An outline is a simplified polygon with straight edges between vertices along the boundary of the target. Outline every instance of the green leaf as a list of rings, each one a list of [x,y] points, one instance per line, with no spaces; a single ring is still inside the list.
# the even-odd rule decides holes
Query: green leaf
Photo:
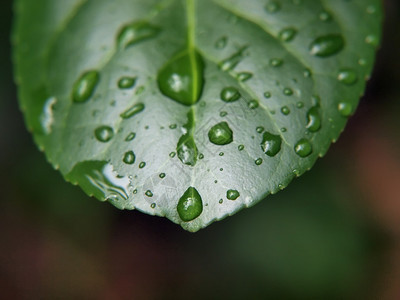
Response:
[[[42,0],[16,0],[16,24],[13,36],[16,80],[19,87],[20,104],[28,126],[40,148],[44,150],[48,159],[70,182],[80,185],[86,193],[107,201],[122,209],[136,209],[152,215],[164,216],[190,231],[196,231],[254,204],[287,186],[293,178],[309,170],[318,158],[326,153],[332,141],[336,141],[348,118],[355,110],[373,65],[375,50],[379,43],[382,14],[380,0],[283,0],[279,1],[257,0],[114,0],[72,0],[64,1]]]

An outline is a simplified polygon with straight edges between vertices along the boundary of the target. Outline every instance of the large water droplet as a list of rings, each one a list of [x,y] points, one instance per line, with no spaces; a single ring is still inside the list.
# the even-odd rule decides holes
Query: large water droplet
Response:
[[[127,164],[132,164],[134,163],[136,158],[134,153],[133,151],[129,151],[125,153],[123,158],[123,162]]]
[[[263,137],[261,144],[261,147],[264,153],[271,157],[272,157],[278,154],[281,149],[282,138],[278,135],[274,135],[268,132],[264,132]]]
[[[195,143],[193,135],[193,129],[195,125],[193,109],[188,114],[188,122],[183,126],[186,130],[186,134],[182,135],[178,142],[177,147],[177,151],[178,157],[183,164],[193,166],[197,163],[198,150]]]
[[[312,145],[310,141],[304,138],[302,139],[300,139],[296,144],[294,148],[296,154],[303,158],[304,158],[308,156],[312,153],[313,150]]]
[[[154,37],[160,32],[160,28],[143,21],[139,22],[135,22],[127,25],[122,28],[118,35],[117,40],[118,46],[122,48],[133,45],[140,42]]]
[[[72,98],[75,103],[82,103],[87,101],[92,96],[99,81],[100,77],[99,72],[97,71],[92,70],[92,71],[85,72],[75,83],[73,87]]]
[[[222,122],[215,125],[209,130],[208,135],[210,142],[217,145],[226,145],[232,142],[233,140],[233,133],[229,126],[227,122]]]
[[[173,100],[177,101],[179,103],[189,106],[196,103],[200,98],[203,89],[204,81],[204,63],[202,58],[198,52],[192,49],[181,51],[169,61],[164,66],[158,74],[158,85],[162,93]]]
[[[203,210],[203,204],[202,199],[200,195],[197,190],[193,187],[189,187],[182,196],[179,200],[177,207],[178,214],[182,221],[187,222],[191,221],[195,219],[200,216]]]
[[[323,36],[317,38],[311,43],[310,48],[310,53],[315,56],[322,57],[328,57],[336,54],[340,52],[344,47],[345,43],[344,39],[342,35],[336,34],[331,34]]]
[[[357,73],[354,70],[350,69],[341,69],[338,74],[337,78],[340,82],[345,84],[348,85],[352,85],[356,83],[358,79]]]
[[[294,28],[290,27],[288,28],[284,28],[284,29],[280,31],[279,36],[280,39],[285,42],[289,42],[293,40],[295,37],[297,33],[297,30]]]
[[[223,101],[228,102],[233,102],[238,100],[241,96],[239,92],[236,88],[232,87],[225,87],[221,92],[220,96]]]
[[[108,142],[113,138],[114,134],[114,132],[112,128],[108,126],[101,126],[95,129],[95,136],[98,141],[103,142]]]
[[[84,161],[86,162],[81,162],[75,165],[71,172],[66,175],[66,178],[71,182],[75,184],[79,184],[82,189],[89,195],[92,195],[98,199],[103,200],[108,200],[119,208],[124,208],[124,202],[128,199],[129,191],[128,193],[130,181],[127,177],[118,176],[115,172],[112,165],[104,161]]]
[[[233,190],[232,189],[228,190],[226,195],[227,199],[232,200],[236,200],[240,195],[240,194],[237,190]]]
[[[308,124],[307,122],[306,128],[311,132],[317,132],[321,127],[321,118],[319,112],[319,110],[317,106],[313,106],[315,107],[310,108],[308,112],[307,113],[307,118]]]
[[[127,119],[132,117],[143,111],[145,109],[145,105],[142,103],[138,103],[133,105],[125,111],[120,115],[123,119]]]
[[[118,87],[121,89],[129,89],[134,87],[136,83],[137,77],[130,77],[127,76],[120,78],[118,82]]]

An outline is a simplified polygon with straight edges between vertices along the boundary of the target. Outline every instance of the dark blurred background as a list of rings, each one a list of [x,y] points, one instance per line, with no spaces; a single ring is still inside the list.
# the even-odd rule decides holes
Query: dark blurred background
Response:
[[[60,174],[47,163],[43,154],[38,151],[25,127],[17,102],[15,85],[13,81],[9,38],[12,21],[12,0],[2,0],[0,6],[0,183],[1,189],[0,214],[0,298],[7,299],[206,299],[212,298],[290,299],[400,299],[400,58],[400,4],[398,0],[385,1],[386,13],[383,44],[378,54],[375,70],[359,108],[339,140],[311,171],[295,181],[285,190],[263,201],[253,208],[240,212],[236,216],[217,223],[195,234],[188,233],[166,219],[148,216],[134,211],[120,211],[111,206],[85,196],[79,188],[64,182]]]

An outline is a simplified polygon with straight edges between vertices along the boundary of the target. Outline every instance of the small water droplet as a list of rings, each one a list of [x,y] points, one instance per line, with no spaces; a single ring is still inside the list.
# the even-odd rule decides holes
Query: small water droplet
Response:
[[[267,99],[271,98],[271,93],[269,92],[265,92],[264,95],[265,98]]]
[[[255,164],[259,166],[259,164],[260,166],[263,162],[262,158],[257,158],[259,159],[255,160]]]
[[[92,70],[92,71],[85,72],[75,83],[73,87],[72,98],[74,103],[81,103],[85,102],[91,98],[97,86],[100,79],[100,76],[98,71],[96,71]]]
[[[227,122],[222,122],[215,125],[209,130],[208,135],[210,142],[217,145],[226,145],[232,142],[233,140],[233,133],[229,126]]]
[[[124,119],[128,119],[136,115],[141,112],[145,109],[145,105],[142,103],[139,103],[135,104],[130,107],[122,113],[119,115]]]
[[[289,115],[290,114],[290,110],[287,106],[283,106],[281,109],[281,113],[284,115]]]
[[[330,13],[326,11],[322,11],[319,15],[320,20],[326,22],[331,21],[332,19],[332,17]]]
[[[305,71],[304,69],[303,76],[306,78],[310,78],[312,76],[312,72],[308,69],[306,69]]]
[[[241,72],[237,74],[237,79],[242,82],[244,82],[252,78],[253,76],[253,74],[249,72]]]
[[[358,79],[357,73],[354,70],[350,69],[341,69],[338,74],[337,79],[342,83],[348,85],[352,85],[356,83]]]
[[[274,135],[268,132],[264,132],[263,137],[261,144],[261,147],[264,153],[271,157],[272,157],[278,154],[281,149],[282,138],[278,135]]]
[[[220,95],[221,99],[222,100],[226,102],[233,102],[238,100],[241,96],[239,92],[236,88],[232,87],[227,87],[222,90]]]
[[[163,94],[173,100],[181,104],[189,106],[196,103],[200,98],[203,89],[204,81],[204,63],[200,54],[194,50],[184,50],[176,55],[163,66],[158,75],[157,81],[160,89]]]
[[[138,194],[136,193],[138,192],[136,188],[133,192],[133,194]]]
[[[187,123],[183,126],[186,131],[186,133],[182,135],[178,142],[177,147],[177,151],[178,157],[183,164],[193,166],[197,163],[198,150],[193,136],[193,131],[195,124],[194,117],[194,113],[192,110],[187,114],[188,118]]]
[[[239,151],[243,151],[245,147],[243,146],[245,145],[239,145],[238,148]]]
[[[317,106],[313,106],[315,107],[310,108],[308,112],[307,113],[307,122],[308,122],[306,126],[307,130],[311,132],[317,132],[321,127],[321,118],[319,112],[319,110]]]
[[[129,151],[125,153],[123,158],[123,162],[127,164],[132,164],[134,163],[136,158],[134,153],[133,151]]]
[[[302,139],[300,139],[296,144],[294,148],[296,154],[303,158],[307,157],[308,156],[312,153],[313,150],[312,145],[309,140],[308,140],[304,138]]]
[[[340,52],[344,47],[345,43],[344,39],[342,35],[336,34],[328,34],[330,35],[321,36],[315,39],[311,44],[309,49],[310,49],[311,56],[312,55],[320,57],[328,57],[336,54]]]
[[[240,48],[238,51],[226,59],[220,62],[219,66],[222,71],[230,71],[234,69],[242,60],[244,55],[244,52],[247,48],[247,46]]]
[[[215,48],[220,49],[222,49],[226,47],[228,39],[226,36],[224,36],[220,38],[216,41],[215,46]]]
[[[224,156],[224,152],[220,152],[219,155],[220,156]]]
[[[339,112],[342,116],[347,117],[351,116],[353,112],[353,107],[351,103],[345,101],[338,103],[338,108]]]
[[[151,209],[152,207],[153,209],[156,207],[156,203],[152,203],[151,205]]]
[[[200,153],[199,156],[200,161],[202,159],[204,159],[204,154]]]
[[[219,202],[219,204],[222,204],[223,203],[223,199],[220,199]]]
[[[172,124],[168,127],[171,129],[176,129],[177,127],[177,125],[176,124]]]
[[[127,76],[120,78],[118,82],[118,87],[121,89],[129,89],[134,87],[137,79],[137,77],[130,77]]]
[[[272,14],[278,12],[281,8],[280,4],[278,2],[274,1],[268,1],[270,2],[266,4],[265,8],[267,12]]]
[[[300,109],[304,107],[304,103],[300,101],[296,103],[296,107]]]
[[[278,58],[272,58],[269,62],[272,67],[278,67],[282,66],[283,62],[283,60]]]
[[[151,190],[147,190],[145,193],[146,196],[149,197],[153,197],[153,194]]]
[[[141,162],[139,165],[139,168],[142,169],[146,166],[146,163],[145,162]]]
[[[290,88],[284,88],[283,92],[285,94],[283,95],[289,96],[293,95],[293,90]]]
[[[174,158],[176,156],[176,152],[172,152],[168,155],[172,158]]]
[[[113,138],[114,134],[114,132],[112,128],[108,126],[101,126],[95,129],[95,136],[98,141],[103,142],[108,142]]]
[[[297,31],[296,29],[292,27],[287,27],[289,28],[285,28],[279,32],[279,38],[282,40],[280,41],[288,42],[292,41],[295,37],[297,33]]]
[[[256,130],[258,133],[262,133],[264,131],[264,127],[260,126],[256,128]]]
[[[193,187],[189,187],[182,196],[179,200],[177,207],[177,210],[180,217],[184,222],[188,222],[193,220],[200,216],[203,210],[203,204],[202,199],[200,195],[197,190]]]
[[[221,111],[220,113],[220,117],[224,117],[227,116],[228,113],[225,111]]]
[[[226,195],[227,199],[232,200],[236,200],[240,195],[240,194],[237,190],[233,190],[232,189],[228,190]]]
[[[224,169],[222,168],[218,169],[222,172]]]
[[[154,37],[160,32],[159,28],[146,22],[134,22],[123,27],[120,31],[117,38],[117,42],[120,48],[124,48]]]
[[[287,132],[287,128],[283,127],[279,130],[284,133]]]
[[[259,104],[257,100],[254,99],[248,102],[248,107],[251,109],[255,109],[259,107]]]
[[[162,179],[166,177],[166,174],[164,173],[160,173],[159,175],[159,179],[160,178]]]
[[[379,42],[379,40],[377,36],[373,34],[368,35],[365,39],[365,42],[370,45],[374,46],[378,46]]]
[[[293,169],[293,171],[292,171],[294,175],[298,177],[300,175],[300,171],[297,169]]]

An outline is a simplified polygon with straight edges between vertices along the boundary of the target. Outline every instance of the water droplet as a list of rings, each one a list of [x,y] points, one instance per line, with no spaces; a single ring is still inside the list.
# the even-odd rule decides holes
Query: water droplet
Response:
[[[135,104],[130,107],[122,113],[120,115],[123,119],[127,119],[132,117],[143,111],[145,109],[145,105],[142,103],[139,103]]]
[[[237,74],[237,79],[242,82],[244,82],[252,78],[253,74],[249,72],[241,72]]]
[[[209,130],[208,135],[210,142],[217,145],[226,145],[232,142],[233,140],[233,133],[229,126],[227,122],[222,122],[215,125]]]
[[[307,118],[308,124],[307,122],[306,128],[311,132],[317,132],[321,127],[321,118],[319,112],[319,110],[317,106],[313,106],[315,107],[310,108],[308,112],[307,113]]]
[[[278,12],[281,8],[280,4],[278,2],[274,1],[270,1],[270,2],[266,4],[265,8],[267,12],[272,14]]]
[[[125,153],[123,158],[123,162],[127,164],[132,164],[134,163],[136,158],[134,153],[133,151],[129,151]]]
[[[172,152],[168,155],[172,158],[174,158],[176,155],[176,153],[174,152]]]
[[[284,133],[287,132],[287,128],[283,127],[279,130]]]
[[[265,98],[267,99],[271,98],[271,93],[269,92],[265,92],[264,95]]]
[[[261,147],[264,153],[271,157],[272,157],[278,154],[281,149],[282,138],[278,135],[274,135],[268,132],[264,132],[263,137],[261,144]]]
[[[113,137],[114,136],[114,132],[112,128],[108,126],[101,126],[95,129],[95,136],[98,141],[103,142],[109,142]]]
[[[338,53],[344,48],[345,42],[342,36],[338,34],[331,34],[323,36],[317,38],[311,43],[310,47],[310,51],[311,55],[317,56],[320,57],[328,57],[334,55]]]
[[[356,83],[358,79],[358,77],[355,71],[351,69],[341,69],[338,74],[337,78],[340,82],[345,84],[348,85],[352,85]]]
[[[239,145],[238,148],[239,151],[243,151],[245,147],[243,146],[245,145]]]
[[[137,96],[142,94],[145,90],[145,86],[139,86],[136,90],[135,94],[137,95]]]
[[[293,90],[290,88],[284,88],[283,92],[285,94],[283,95],[289,96],[293,95]]]
[[[272,67],[279,67],[283,64],[283,60],[278,58],[272,58],[269,62]]]
[[[156,203],[152,203],[151,205],[151,209],[152,207],[153,209],[156,207]]]
[[[193,220],[200,216],[203,210],[203,204],[202,199],[200,195],[197,190],[193,187],[189,187],[182,196],[179,200],[177,207],[177,210],[180,217],[184,222],[188,222]]]
[[[44,104],[42,112],[40,115],[40,123],[43,130],[45,134],[50,134],[52,130],[52,128],[54,121],[53,109],[55,104],[56,104],[57,100],[55,97],[49,97]]]
[[[98,84],[100,77],[99,72],[97,71],[88,71],[83,74],[75,83],[73,87],[72,98],[75,103],[81,103],[85,102],[91,98]]]
[[[118,87],[121,89],[129,89],[134,87],[137,79],[136,77],[130,77],[124,76],[126,77],[122,77],[118,82]]]
[[[281,109],[281,113],[285,115],[289,115],[290,114],[290,110],[287,106],[283,106]]]
[[[159,179],[160,178],[162,179],[166,177],[166,174],[164,173],[160,173],[159,175]]]
[[[199,159],[204,159],[204,154],[200,153],[199,155]]]
[[[243,58],[244,52],[247,48],[247,46],[240,48],[236,53],[224,60],[219,64],[220,69],[224,71],[230,71],[234,69],[242,60]]]
[[[171,129],[176,129],[177,127],[177,125],[176,124],[172,124],[168,127]]]
[[[226,38],[225,36],[220,38],[216,41],[215,46],[218,49],[222,49],[226,47],[228,39],[227,40],[227,36]]]
[[[146,196],[149,197],[153,197],[153,194],[151,190],[147,190],[145,193]]]
[[[125,141],[128,141],[126,142],[134,140],[136,136],[136,133],[132,132],[130,133],[129,133],[127,137],[126,136]]]
[[[220,152],[219,155],[220,156],[224,156],[224,152]]]
[[[304,107],[304,103],[300,101],[296,103],[296,107],[300,109]]]
[[[220,96],[223,101],[228,102],[233,102],[238,100],[241,96],[239,92],[236,88],[232,87],[225,87],[221,92]]]
[[[176,102],[189,106],[196,103],[200,98],[204,83],[204,63],[202,58],[198,52],[194,50],[184,50],[176,55],[164,65],[158,75],[157,81],[160,89],[163,94]]]
[[[220,199],[219,202],[219,204],[222,204],[223,203],[223,199]]]
[[[262,133],[264,131],[264,127],[260,126],[256,128],[256,130],[258,133]]]
[[[310,78],[312,75],[311,71],[309,69],[305,69],[307,70],[304,70],[303,74],[305,78]]]
[[[300,175],[300,171],[297,169],[293,169],[292,171],[294,175],[298,177]]]
[[[297,30],[294,28],[290,27],[288,28],[284,28],[284,29],[280,31],[279,36],[280,39],[285,42],[289,42],[293,40],[295,37],[297,33]]]
[[[232,200],[236,200],[240,195],[240,194],[237,190],[233,190],[232,189],[228,190],[226,195],[227,199]]]
[[[365,42],[370,45],[374,46],[378,46],[379,42],[379,40],[377,36],[373,34],[368,35],[365,39]]]
[[[220,113],[220,117],[224,117],[228,115],[229,114],[225,111],[221,111]]]
[[[330,13],[326,11],[322,11],[319,15],[320,20],[326,22],[332,20],[332,17]]]
[[[248,102],[248,107],[251,109],[255,109],[259,107],[259,104],[257,100],[254,99]]]
[[[222,172],[223,170],[223,168],[218,169]]]
[[[183,164],[193,166],[196,164],[197,160],[198,151],[193,135],[193,129],[195,125],[193,109],[188,114],[188,122],[183,126],[186,130],[186,134],[182,135],[178,142],[177,147],[177,151],[178,157]]]
[[[146,22],[134,22],[123,27],[120,31],[117,38],[118,46],[122,48],[125,48],[140,42],[154,37],[160,32],[159,28]]]
[[[296,144],[294,148],[296,154],[303,158],[307,157],[308,156],[312,153],[313,149],[312,150],[312,145],[309,140],[308,140],[304,138],[302,139],[300,139]]]
[[[342,116],[347,117],[351,116],[353,112],[353,107],[351,103],[343,101],[338,104],[338,108],[339,112]]]
[[[257,158],[259,159],[255,160],[255,164],[259,166],[260,165],[264,162],[263,161],[261,158]]]
[[[141,162],[139,165],[139,168],[142,169],[146,166],[146,163],[145,162]]]

